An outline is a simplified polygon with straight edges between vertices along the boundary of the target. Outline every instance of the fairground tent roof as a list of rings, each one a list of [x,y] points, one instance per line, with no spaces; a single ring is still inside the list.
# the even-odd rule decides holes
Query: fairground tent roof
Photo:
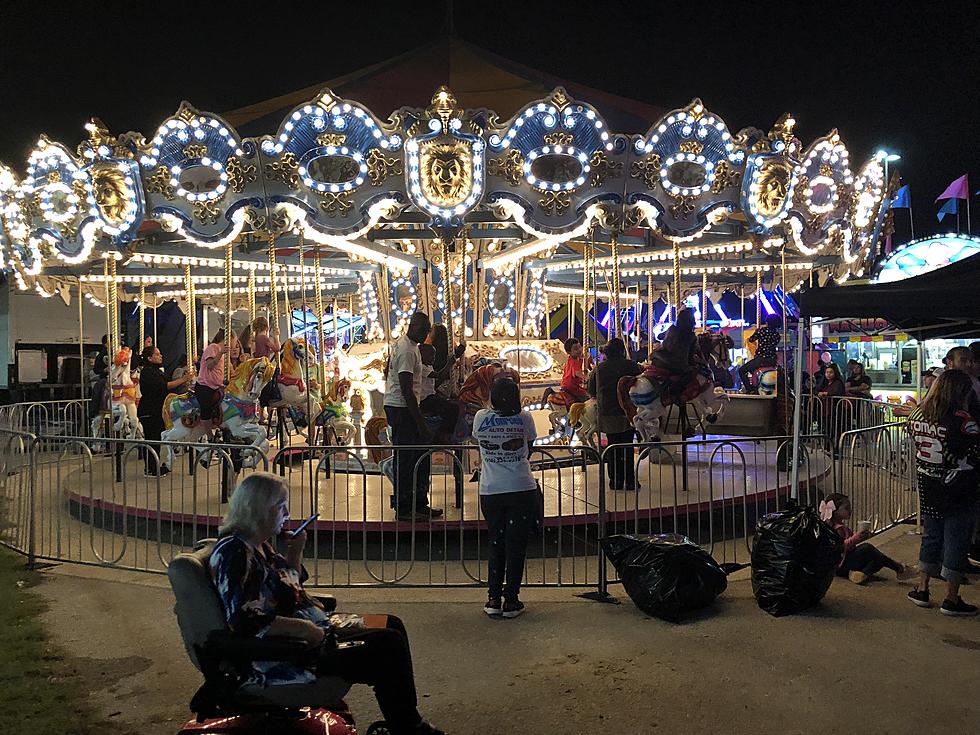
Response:
[[[980,300],[977,296],[977,285],[980,281],[980,255],[976,255],[918,276],[895,282],[861,286],[837,286],[806,290],[801,293],[799,299],[801,315],[834,318],[883,318],[906,331],[922,338],[937,337],[969,337],[980,335]]]
[[[275,129],[291,110],[313,98],[326,87],[339,97],[355,100],[383,116],[403,106],[426,108],[429,104],[434,90],[445,84],[453,91],[462,107],[471,109],[486,108],[494,111],[503,119],[510,118],[530,101],[546,97],[556,86],[563,86],[573,97],[591,101],[607,120],[613,130],[640,132],[664,114],[665,109],[582,85],[517,63],[453,37],[444,37],[401,55],[339,77],[225,113],[223,117],[243,135],[261,135]]]

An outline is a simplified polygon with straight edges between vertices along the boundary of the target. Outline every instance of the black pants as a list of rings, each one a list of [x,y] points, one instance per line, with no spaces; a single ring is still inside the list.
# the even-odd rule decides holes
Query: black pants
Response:
[[[105,394],[107,379],[105,376],[99,376],[93,382],[91,386],[91,394],[89,410],[89,418],[93,419],[100,414]]]
[[[502,596],[507,600],[517,600],[524,571],[524,565],[529,535],[537,513],[537,490],[480,495],[480,505],[488,526],[490,546],[488,561],[488,577],[489,597],[498,598]]]
[[[431,465],[431,456],[423,449],[404,450],[398,447],[409,445],[419,445],[423,443],[417,423],[407,408],[384,405],[384,409],[391,431],[395,453],[394,464],[395,478],[396,512],[400,514],[428,508],[428,493]]]
[[[851,552],[847,554],[838,570],[839,576],[845,576],[852,571],[860,571],[869,576],[874,574],[886,567],[898,572],[903,569],[902,565],[881,552],[873,544],[865,542],[855,547]]]
[[[321,661],[317,671],[322,675],[337,675],[349,682],[367,684],[373,687],[382,714],[394,734],[409,733],[423,720],[417,709],[417,699],[411,655],[407,633],[401,620],[394,616],[388,616],[387,629],[342,628],[337,631],[338,642],[351,641],[364,641],[361,645],[337,650],[326,655]]]
[[[751,373],[756,369],[760,367],[774,367],[776,364],[776,359],[771,357],[756,357],[749,360],[739,367],[738,371],[743,389],[752,389],[751,380]]]
[[[194,393],[199,403],[200,417],[202,421],[208,421],[212,420],[214,414],[216,394],[220,391],[217,389],[206,386],[200,383],[196,383],[194,387]]]
[[[606,469],[609,480],[609,486],[613,489],[633,488],[636,486],[633,446],[610,450],[606,454],[607,467]],[[607,443],[611,445],[616,444],[632,444],[634,440],[634,430],[630,429],[623,432],[606,432]]]
[[[420,404],[420,408],[424,414],[437,416],[441,418],[440,432],[453,436],[459,416],[459,404],[449,400],[437,394],[433,394],[425,398]]]
[[[161,415],[152,415],[148,416],[140,416],[139,419],[143,429],[145,439],[149,441],[160,441],[164,425],[163,419]],[[146,474],[158,474],[157,460],[156,456],[162,451],[159,445],[144,448],[145,470]]]

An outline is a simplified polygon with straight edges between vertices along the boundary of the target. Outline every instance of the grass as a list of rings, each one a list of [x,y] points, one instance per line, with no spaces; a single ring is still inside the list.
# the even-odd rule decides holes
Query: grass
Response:
[[[45,608],[44,600],[30,589],[41,582],[40,575],[26,568],[25,557],[0,547],[0,610],[2,614],[0,625],[0,732],[21,735],[86,735],[90,733],[113,731],[112,727],[96,722],[86,706],[77,682],[64,679],[64,658],[47,641],[40,617]]]

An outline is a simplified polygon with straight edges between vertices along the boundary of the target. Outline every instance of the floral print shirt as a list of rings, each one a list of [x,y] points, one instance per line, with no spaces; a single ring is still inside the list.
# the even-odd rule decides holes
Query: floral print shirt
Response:
[[[219,538],[210,557],[210,573],[221,600],[228,626],[233,633],[261,637],[266,634],[276,615],[307,619],[327,629],[357,625],[361,619],[355,616],[329,614],[303,590],[302,583],[309,577],[306,569],[296,570],[266,542],[258,549],[236,533]],[[315,672],[290,663],[274,662],[253,662],[253,672],[246,682],[267,686],[286,684],[310,683],[316,679]]]

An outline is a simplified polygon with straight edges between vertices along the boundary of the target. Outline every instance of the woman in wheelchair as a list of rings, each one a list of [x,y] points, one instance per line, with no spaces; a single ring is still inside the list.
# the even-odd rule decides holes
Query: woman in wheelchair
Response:
[[[308,575],[301,562],[306,538],[305,530],[287,539],[285,557],[275,551],[270,541],[281,533],[288,516],[288,484],[275,474],[257,472],[243,479],[235,489],[209,562],[211,577],[216,585],[229,628],[236,635],[259,636],[281,636],[302,639],[312,648],[324,648],[312,669],[285,662],[253,662],[250,683],[266,686],[311,683],[319,676],[337,676],[351,683],[371,684],[392,735],[441,735],[441,731],[423,721],[418,709],[409,643],[403,623],[396,616],[337,614],[329,611],[301,587]],[[358,643],[354,646],[323,646],[334,641]]]

